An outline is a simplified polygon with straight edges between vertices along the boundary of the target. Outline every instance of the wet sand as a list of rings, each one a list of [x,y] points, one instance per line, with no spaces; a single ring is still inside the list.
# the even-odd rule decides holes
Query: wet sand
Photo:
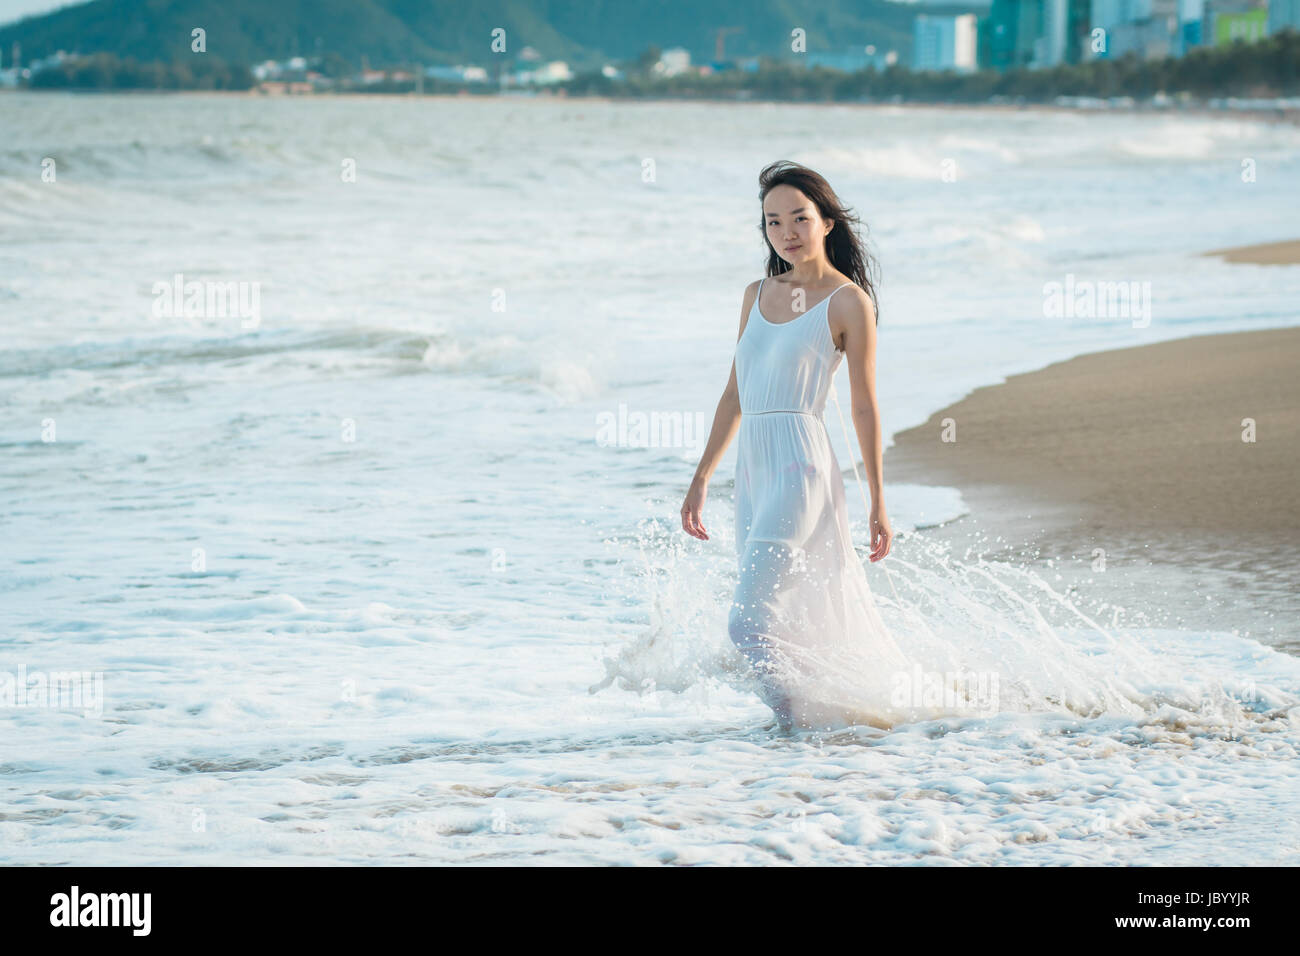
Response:
[[[1300,239],[1207,251],[1204,256],[1220,256],[1227,262],[1267,265],[1289,265],[1300,264]]]
[[[1300,505],[1296,490],[1300,461],[1300,327],[1202,336],[1080,356],[979,389],[914,428],[898,434],[885,455],[885,480],[958,487],[971,511],[967,516],[921,533],[990,557],[1041,562],[1106,602],[1128,608],[1156,607],[1151,624],[1242,631],[1272,645],[1300,648]],[[956,441],[943,441],[944,420],[954,423]]]

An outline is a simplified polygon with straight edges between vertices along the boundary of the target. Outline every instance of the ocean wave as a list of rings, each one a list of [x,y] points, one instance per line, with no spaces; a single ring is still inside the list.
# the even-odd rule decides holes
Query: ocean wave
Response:
[[[102,404],[125,398],[112,373],[177,371],[188,367],[220,366],[269,358],[296,358],[306,371],[345,366],[350,358],[357,369],[379,366],[397,373],[420,371],[478,376],[534,386],[567,404],[597,395],[605,382],[597,370],[601,361],[593,353],[511,335],[464,335],[372,327],[302,331],[272,330],[220,337],[159,336],[126,338],[0,351],[0,381],[75,375],[57,400]],[[320,362],[321,353],[344,357],[342,361]],[[174,388],[178,379],[174,376],[161,387]]]

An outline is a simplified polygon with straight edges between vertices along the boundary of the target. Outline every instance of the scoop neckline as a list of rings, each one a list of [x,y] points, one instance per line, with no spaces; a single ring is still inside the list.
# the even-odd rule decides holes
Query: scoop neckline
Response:
[[[762,312],[759,302],[761,295],[761,286],[755,298],[754,307],[760,319],[770,326],[778,327],[793,324],[806,316],[831,298],[837,291],[854,282],[850,281],[837,286],[834,290],[813,306],[807,309],[800,315],[781,323],[771,322]]]

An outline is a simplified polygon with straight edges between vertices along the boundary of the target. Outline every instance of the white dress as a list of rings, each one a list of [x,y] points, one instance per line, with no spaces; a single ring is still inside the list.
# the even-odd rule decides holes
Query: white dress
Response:
[[[831,729],[858,723],[887,728],[911,715],[908,707],[895,704],[893,691],[911,666],[882,621],[849,532],[843,479],[822,417],[834,374],[844,356],[834,346],[827,320],[830,295],[790,322],[771,323],[760,313],[761,285],[734,356],[741,411],[735,481],[735,516],[739,579],[729,617],[730,638],[755,669],[762,697],[783,727]]]

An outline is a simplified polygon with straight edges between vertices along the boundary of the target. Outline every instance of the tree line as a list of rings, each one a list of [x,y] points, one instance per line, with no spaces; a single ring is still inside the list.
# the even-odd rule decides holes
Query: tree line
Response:
[[[650,69],[658,55],[645,54],[626,64],[624,76],[615,79],[593,71],[544,88],[579,95],[643,97],[720,97],[763,100],[856,101],[884,99],[925,102],[983,102],[996,97],[1044,103],[1060,96],[1145,98],[1161,92],[1170,95],[1263,97],[1300,95],[1300,32],[1290,28],[1251,44],[1239,41],[1226,46],[1194,48],[1182,57],[1144,60],[1135,54],[1043,69],[982,70],[974,72],[914,71],[895,64],[882,71],[871,68],[852,73],[764,58],[756,71],[725,69],[703,76],[691,72],[662,78]],[[68,60],[34,73],[27,84],[31,89],[173,89],[248,90],[257,84],[248,67],[205,55],[175,62],[143,62],[102,53]],[[317,58],[317,68],[349,89],[380,93],[410,93],[416,84],[389,80],[362,88],[351,82],[341,57]],[[427,79],[425,93],[446,92],[466,88],[448,81]],[[473,92],[493,92],[493,84],[470,85]]]
[[[110,52],[66,58],[59,64],[42,68],[32,74],[28,82],[28,88],[41,90],[66,89],[127,90],[147,89],[162,90],[249,90],[256,82],[247,66],[227,63],[219,58],[205,54],[186,61],[162,62],[141,62],[131,57],[120,58]]]

